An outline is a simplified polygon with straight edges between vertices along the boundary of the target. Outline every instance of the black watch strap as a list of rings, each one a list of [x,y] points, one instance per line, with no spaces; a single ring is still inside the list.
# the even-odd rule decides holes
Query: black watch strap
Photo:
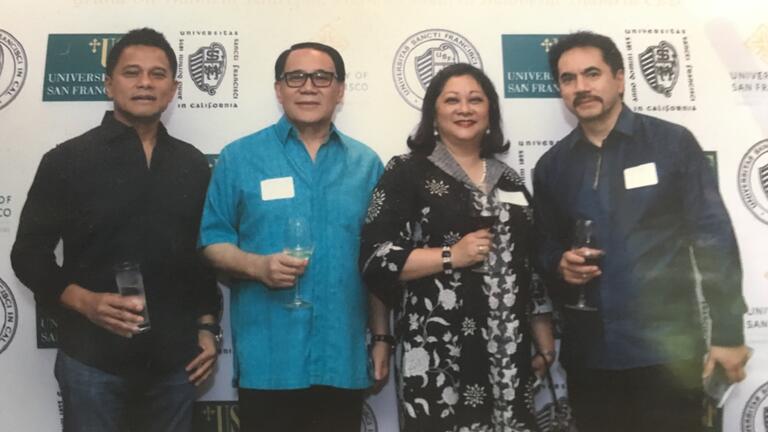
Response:
[[[202,330],[207,331],[213,334],[215,338],[217,343],[219,343],[223,337],[223,333],[220,325],[216,323],[198,323],[197,326],[198,330]]]
[[[394,336],[387,334],[373,334],[371,337],[372,342],[384,342],[390,345],[390,346],[394,346],[395,344],[395,340]]]

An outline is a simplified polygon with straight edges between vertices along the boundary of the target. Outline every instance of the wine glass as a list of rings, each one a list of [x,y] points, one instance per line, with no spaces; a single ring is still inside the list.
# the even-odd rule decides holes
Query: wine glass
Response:
[[[309,222],[305,218],[293,216],[288,218],[285,229],[285,246],[283,252],[288,255],[297,258],[305,260],[309,260],[313,252],[314,248]],[[300,291],[299,277],[297,277],[295,285],[294,299],[284,306],[293,309],[298,309],[312,307],[311,303],[301,298]]]
[[[587,219],[580,219],[576,221],[574,228],[574,237],[572,246],[572,250],[576,250],[582,248],[594,249],[590,255],[584,256],[585,260],[584,265],[598,265],[600,260],[605,253],[598,249],[595,221]],[[565,305],[567,308],[584,311],[597,311],[597,308],[588,304],[586,298],[586,285],[592,285],[592,280],[586,284],[579,285],[579,295],[576,304]]]
[[[472,232],[482,229],[491,229],[494,225],[498,217],[493,208],[490,204],[487,196],[483,196],[479,201],[474,201],[470,209],[471,227]],[[488,257],[486,257],[482,264],[471,269],[474,272],[488,274],[492,270],[488,261]],[[483,183],[482,190],[486,191],[487,186]]]

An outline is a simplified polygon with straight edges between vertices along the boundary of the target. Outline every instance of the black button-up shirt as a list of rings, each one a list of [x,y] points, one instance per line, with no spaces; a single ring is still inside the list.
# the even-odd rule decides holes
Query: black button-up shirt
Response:
[[[54,315],[59,325],[59,349],[84,363],[111,372],[146,370],[162,372],[185,364],[198,353],[196,321],[203,314],[219,314],[220,302],[213,272],[203,264],[196,250],[196,240],[204,197],[210,174],[205,157],[192,146],[174,138],[160,125],[150,167],[135,129],[118,122],[109,111],[99,126],[54,148],[43,156],[23,209],[17,236],[12,252],[12,265],[19,279],[34,292],[39,305]],[[59,300],[64,289],[72,282],[94,292],[117,292],[113,266],[125,260],[139,261],[144,280],[152,330],[129,339],[113,334],[89,321],[86,317],[63,307]],[[57,265],[54,250],[61,239],[63,246],[63,265]]]
[[[632,112],[625,105],[614,128],[600,149],[587,141],[580,128],[576,128],[540,159],[534,172],[534,198],[539,245],[539,262],[554,285],[563,284],[557,277],[557,267],[563,252],[570,247],[574,222],[578,219],[596,220],[600,247],[607,253],[600,263],[602,275],[587,287],[588,302],[598,307],[599,312],[584,312],[565,309],[564,362],[595,368],[622,369],[695,358],[703,353],[704,342],[696,292],[695,265],[701,274],[703,294],[710,309],[713,345],[732,346],[743,343],[742,315],[746,310],[741,291],[741,269],[738,249],[730,220],[719,193],[714,171],[692,134],[681,126]],[[640,188],[624,183],[632,168],[646,164],[655,166],[657,182],[649,180]],[[571,287],[560,290],[565,302],[574,303],[577,290]]]

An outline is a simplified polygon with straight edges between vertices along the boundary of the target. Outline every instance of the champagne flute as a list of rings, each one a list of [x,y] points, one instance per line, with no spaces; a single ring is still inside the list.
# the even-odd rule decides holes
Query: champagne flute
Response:
[[[308,261],[312,254],[314,249],[309,222],[303,217],[294,216],[288,218],[285,229],[285,246],[283,252],[290,256]],[[300,294],[300,290],[299,277],[297,277],[295,285],[294,297],[292,301],[286,304],[285,306],[292,309],[298,309],[312,307],[311,303],[303,299]]]
[[[585,260],[584,265],[598,265],[600,260],[605,252],[598,250],[598,245],[596,233],[596,229],[594,221],[587,219],[580,219],[575,222],[572,250],[583,248],[596,249],[588,256],[584,256]],[[579,285],[579,295],[576,303],[565,305],[567,308],[584,311],[597,311],[597,308],[588,304],[586,298],[586,285],[592,285],[592,280],[586,284]]]

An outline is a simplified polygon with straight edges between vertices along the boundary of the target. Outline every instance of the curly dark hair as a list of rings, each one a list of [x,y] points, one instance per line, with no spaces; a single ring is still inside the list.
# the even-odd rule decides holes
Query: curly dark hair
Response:
[[[437,73],[431,81],[426,91],[423,102],[421,119],[418,128],[414,134],[407,139],[407,144],[413,153],[425,155],[431,154],[436,144],[434,127],[436,112],[436,102],[446,83],[450,78],[458,76],[470,76],[476,80],[488,98],[489,104],[489,133],[482,137],[480,156],[484,158],[506,152],[510,146],[509,142],[505,141],[501,127],[501,116],[498,95],[491,81],[483,71],[469,64],[463,63],[457,63],[446,67]]]

